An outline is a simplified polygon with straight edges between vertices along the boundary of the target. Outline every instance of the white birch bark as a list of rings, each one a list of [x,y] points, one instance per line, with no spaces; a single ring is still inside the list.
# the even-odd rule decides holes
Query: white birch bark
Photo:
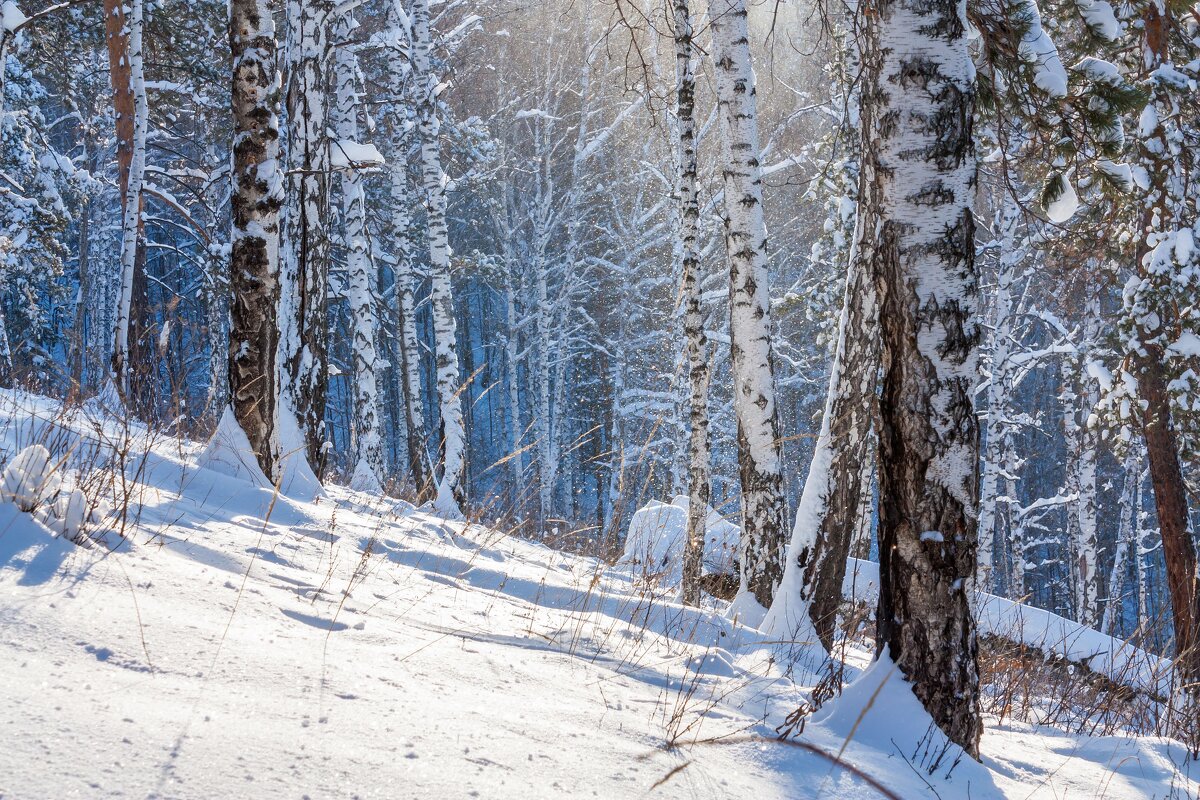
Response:
[[[287,165],[279,315],[280,335],[278,366],[280,373],[279,436],[283,456],[303,453],[313,473],[320,477],[325,459],[324,413],[328,382],[327,343],[327,293],[329,249],[328,175],[329,171],[326,100],[329,59],[329,29],[333,0],[286,0],[286,147]]]
[[[769,607],[783,574],[786,516],[773,365],[769,283],[755,91],[755,78],[751,65],[745,0],[713,0],[709,6],[723,147],[726,252],[730,273],[729,293],[731,354],[742,495],[743,536],[741,549],[742,597],[736,609],[745,609],[751,593],[760,609],[752,613],[759,615]]]
[[[140,223],[143,201],[143,189],[146,161],[146,141],[148,121],[148,108],[144,72],[143,44],[144,0],[131,0],[128,28],[130,83],[134,104],[134,124],[129,179],[123,209],[119,290],[115,323],[111,378],[121,399],[127,400],[130,389],[130,333],[134,282],[139,249],[145,246],[142,240],[144,229]]]
[[[524,493],[524,456],[521,452],[522,430],[519,375],[520,365],[520,342],[519,317],[517,303],[517,268],[515,254],[506,246],[505,306],[507,329],[505,338],[506,384],[506,396],[509,421],[509,462],[513,495],[520,498]]]
[[[1119,503],[1119,522],[1113,561],[1109,575],[1107,597],[1100,629],[1103,633],[1113,635],[1121,615],[1124,585],[1131,551],[1136,552],[1137,516],[1140,510],[1138,499],[1142,470],[1142,452],[1135,446],[1130,446],[1123,463],[1124,481]]]
[[[348,298],[353,329],[354,391],[354,437],[356,462],[351,485],[358,490],[378,494],[382,492],[383,450],[378,398],[377,355],[376,271],[370,250],[363,172],[352,164],[341,173],[342,200],[347,267]],[[358,25],[351,11],[339,15],[335,29],[335,90],[334,128],[339,141],[335,148],[346,142],[358,143],[360,132],[359,118],[361,111],[358,88],[358,62],[350,41]]]
[[[390,152],[389,157],[391,210],[390,229],[396,260],[394,270],[398,364],[403,415],[405,422],[408,473],[418,504],[429,498],[434,489],[433,467],[429,459],[420,367],[420,356],[416,323],[411,213],[412,195],[409,174],[410,138],[416,127],[409,62],[412,51],[412,33],[409,17],[404,13],[399,0],[387,2],[386,22],[389,40],[395,49],[389,56],[388,85],[394,101],[390,124]]]
[[[1078,473],[1077,527],[1078,539],[1076,543],[1077,603],[1080,623],[1093,628],[1099,623],[1100,584],[1099,579],[1097,499],[1097,466],[1099,435],[1092,413],[1099,401],[1097,383],[1084,369],[1082,373],[1083,387],[1080,396],[1080,440],[1079,457],[1076,468]],[[1086,356],[1090,358],[1098,345],[1101,329],[1099,299],[1094,295],[1089,298],[1085,312],[1084,339]]]
[[[233,0],[230,5],[230,41],[233,58],[232,108],[234,121],[232,185],[231,190],[232,222],[230,263],[230,345],[226,357],[230,409],[265,477],[272,483],[281,478],[277,414],[279,391],[276,366],[278,335],[280,212],[283,202],[283,178],[280,165],[279,80],[275,26],[267,0]],[[219,430],[207,457],[214,457],[229,433]]]
[[[979,379],[978,358],[977,282],[972,204],[975,192],[976,162],[972,132],[975,74],[968,47],[965,5],[955,0],[882,0],[864,18],[862,113],[864,136],[860,220],[877,215],[873,270],[879,294],[883,373],[878,433],[880,441],[879,496],[880,603],[877,619],[879,649],[894,662],[947,738],[976,758],[981,730],[976,632],[971,607],[971,587],[976,572],[979,427],[972,396]]]
[[[1012,294],[1015,274],[1020,267],[1021,253],[1017,248],[1016,231],[1019,219],[1018,208],[1007,198],[1001,213],[1000,256],[993,310],[990,349],[990,374],[987,390],[987,405],[979,519],[979,552],[976,579],[978,588],[985,592],[993,591],[995,583],[994,555],[996,546],[997,500],[1003,472],[1002,463],[1008,450],[1010,431],[1012,383],[1010,376],[1011,365],[1010,361],[1016,316],[1016,310]]]
[[[431,64],[431,38],[428,0],[412,0],[411,21],[413,33],[413,63],[417,94],[417,112],[421,154],[421,171],[426,200],[431,271],[431,308],[434,322],[437,386],[441,416],[441,473],[435,502],[440,511],[449,515],[459,515],[466,498],[464,481],[466,436],[462,402],[456,338],[456,323],[450,271],[450,251],[446,218],[447,199],[440,152],[440,123],[437,112],[438,81]]]
[[[708,398],[711,373],[708,364],[708,345],[702,301],[698,231],[700,210],[698,194],[695,107],[695,85],[693,29],[688,0],[674,0],[673,14],[676,70],[676,159],[679,202],[677,243],[682,271],[682,301],[684,305],[684,333],[688,389],[687,488],[689,501],[682,578],[682,599],[685,604],[696,605],[700,602],[700,585],[708,512],[711,496]]]

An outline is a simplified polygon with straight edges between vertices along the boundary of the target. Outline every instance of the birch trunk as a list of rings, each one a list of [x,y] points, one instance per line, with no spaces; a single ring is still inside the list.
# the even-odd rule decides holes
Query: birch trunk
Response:
[[[880,593],[877,636],[881,654],[891,657],[946,737],[977,759],[981,729],[976,634],[969,595],[976,568],[979,429],[971,397],[978,378],[974,224],[971,212],[976,166],[972,135],[974,76],[960,3],[949,0],[883,0],[865,21],[861,214],[872,220],[877,250],[871,262],[880,299],[883,374],[880,413],[879,509]]]
[[[1010,439],[1011,397],[1010,359],[1016,316],[1012,294],[1015,273],[1020,267],[1020,255],[1015,242],[1019,213],[1015,203],[1006,200],[1001,216],[1000,259],[993,313],[991,345],[990,374],[987,391],[987,405],[979,522],[979,550],[976,580],[979,590],[990,593],[995,587],[994,555],[996,547],[997,505],[1001,479],[1004,473],[1002,466]]]
[[[140,261],[140,253],[144,253],[144,227],[142,216],[148,113],[143,64],[143,0],[131,0],[128,17],[125,16],[125,6],[115,0],[106,0],[106,34],[109,46],[110,69],[117,123],[119,178],[122,195],[122,226],[119,288],[113,337],[111,379],[122,401],[130,400],[131,334],[135,282]]]
[[[412,201],[408,171],[409,161],[410,133],[415,124],[406,62],[399,52],[389,59],[389,87],[398,104],[391,121],[390,186],[392,211],[391,237],[396,249],[395,280],[397,338],[400,357],[398,366],[406,431],[407,468],[418,505],[429,499],[434,487],[433,469],[429,459],[420,369],[420,355],[416,325],[412,242],[409,235],[412,224],[410,205]],[[411,43],[412,33],[397,1],[387,4],[387,22],[394,41]]]
[[[275,26],[267,0],[232,0],[230,4],[230,43],[233,60],[232,108],[234,123],[230,281],[231,300],[228,375],[231,408],[265,476],[273,482],[279,480],[279,445],[276,418],[279,393],[276,370],[278,340],[277,309],[279,301],[279,225],[283,196],[283,177],[280,170],[279,94]]]
[[[1074,545],[1075,559],[1075,592],[1078,621],[1089,628],[1098,624],[1099,599],[1098,534],[1096,483],[1098,432],[1088,419],[1098,402],[1098,388],[1090,377],[1084,377],[1084,385],[1079,396],[1079,408],[1071,411],[1080,415],[1080,424],[1078,430],[1078,458],[1074,466],[1076,472],[1075,483],[1078,498],[1075,504],[1075,524],[1073,530],[1078,535]],[[1085,354],[1089,358],[1098,342],[1100,331],[1100,312],[1097,298],[1091,297],[1087,303],[1084,331]],[[1086,370],[1081,368],[1080,373],[1086,376]]]
[[[783,574],[786,515],[773,367],[771,310],[756,112],[755,79],[751,65],[745,0],[713,0],[709,7],[723,147],[726,252],[730,271],[729,293],[731,354],[742,498],[741,591],[751,593],[763,610],[769,607]]]
[[[879,365],[878,308],[875,289],[869,273],[874,256],[875,217],[867,209],[856,227],[854,251],[850,257],[836,349],[821,427],[795,521],[783,583],[764,625],[764,631],[775,636],[801,639],[812,629],[826,650],[832,650],[847,561],[859,522],[862,497],[863,464],[870,460],[868,448]]]
[[[519,319],[517,307],[516,267],[515,254],[506,253],[507,265],[505,287],[505,298],[507,333],[505,339],[505,356],[507,367],[506,401],[508,406],[509,428],[509,458],[513,496],[520,499],[524,494],[524,455],[520,452],[522,437],[519,376]]]
[[[352,164],[340,174],[348,280],[348,297],[353,331],[354,391],[354,417],[355,467],[351,484],[355,490],[382,494],[383,450],[378,394],[377,355],[376,270],[370,250],[364,179],[361,170]],[[350,41],[358,26],[350,10],[339,15],[335,30],[336,51],[334,128],[339,142],[358,142],[360,106],[358,90],[358,62]]]
[[[302,451],[317,478],[323,473],[325,458],[324,415],[328,390],[327,329],[327,291],[329,260],[329,207],[328,192],[329,150],[327,138],[326,92],[330,50],[328,39],[333,0],[286,0],[287,39],[286,48],[287,165],[279,317],[280,334],[279,367],[281,374],[280,443],[284,455]]]
[[[708,363],[708,344],[704,324],[698,243],[699,204],[697,182],[694,51],[692,22],[688,0],[674,0],[673,12],[676,70],[676,103],[679,228],[678,239],[681,252],[685,347],[689,390],[688,463],[687,486],[689,501],[682,578],[682,599],[685,604],[698,605],[706,534],[707,514],[711,499],[708,401],[710,378]]]
[[[1120,508],[1117,539],[1113,562],[1108,581],[1108,596],[1100,629],[1104,633],[1113,636],[1121,616],[1122,593],[1131,550],[1136,552],[1137,518],[1140,509],[1138,500],[1142,471],[1142,453],[1135,447],[1131,445],[1123,464],[1124,483],[1119,503]]]
[[[428,0],[412,0],[411,19],[413,30],[413,62],[418,95],[417,114],[421,143],[421,171],[427,206],[431,275],[431,309],[434,323],[437,388],[441,417],[441,446],[442,472],[437,489],[436,505],[444,513],[459,514],[466,499],[466,489],[464,484],[466,435],[460,390],[460,381],[456,337],[456,323],[450,271],[450,251],[446,218],[447,200],[440,153],[440,123],[437,113],[438,83],[431,64],[431,38]]]

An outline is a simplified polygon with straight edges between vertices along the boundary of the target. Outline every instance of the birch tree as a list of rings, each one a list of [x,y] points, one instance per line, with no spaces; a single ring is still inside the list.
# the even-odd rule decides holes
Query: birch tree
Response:
[[[742,494],[741,590],[750,593],[762,610],[769,607],[783,574],[786,506],[783,491],[782,464],[773,366],[771,309],[756,108],[755,77],[751,66],[746,9],[743,0],[713,0],[709,7],[722,140],[726,252],[730,273],[729,289],[731,358],[738,432],[737,441]]]
[[[971,396],[978,377],[976,303],[972,205],[976,165],[972,136],[974,76],[960,4],[944,0],[935,3],[888,0],[864,21],[862,110],[864,138],[859,225],[874,233],[877,250],[870,262],[880,299],[883,376],[880,406],[879,522],[880,594],[877,637],[881,654],[894,662],[947,738],[976,758],[981,730],[976,635],[969,594],[976,567],[976,530],[978,427]]]
[[[303,452],[314,473],[320,477],[325,460],[324,412],[328,387],[327,338],[327,293],[329,262],[329,144],[327,134],[326,98],[330,63],[329,30],[334,5],[332,0],[286,0],[285,101],[287,111],[286,144],[287,161],[280,284],[278,369],[280,373],[279,437],[282,456]]]
[[[131,333],[135,289],[140,253],[144,253],[143,186],[146,164],[146,141],[148,114],[142,47],[144,20],[143,0],[131,0],[127,17],[124,5],[118,0],[106,0],[106,31],[117,121],[118,156],[122,201],[122,225],[120,269],[111,371],[112,384],[122,401],[128,401],[131,387]]]
[[[412,32],[409,19],[399,0],[389,0],[386,6],[386,41],[389,56],[387,72],[388,86],[393,98],[390,117],[389,160],[391,214],[389,232],[395,251],[394,279],[399,381],[405,426],[408,475],[419,501],[425,500],[434,486],[432,466],[429,461],[421,378],[415,306],[411,208],[412,196],[409,174],[409,155],[412,133],[416,126],[412,100]]]
[[[460,513],[466,498],[464,479],[466,451],[466,434],[462,406],[455,314],[450,271],[450,249],[446,219],[446,176],[442,167],[440,148],[440,120],[437,113],[438,95],[442,88],[434,71],[431,56],[432,45],[428,0],[412,0],[411,19],[413,36],[412,55],[416,96],[416,110],[420,142],[422,183],[425,194],[432,288],[430,302],[434,322],[436,371],[441,425],[441,475],[438,481],[436,503],[439,509],[448,513]]]
[[[359,70],[352,39],[358,26],[352,11],[343,11],[338,17],[334,35],[336,45],[334,130],[338,138],[331,159],[341,170],[342,209],[347,263],[349,304],[352,323],[354,374],[354,424],[355,464],[351,484],[354,489],[378,494],[382,492],[383,448],[379,409],[377,369],[377,275],[370,248],[367,214],[367,201],[363,171],[380,167],[374,147],[360,146]]]
[[[267,0],[232,0],[230,4],[230,43],[233,60],[232,107],[234,122],[231,255],[230,259],[231,317],[228,365],[231,410],[265,476],[275,482],[279,477],[279,444],[277,424],[279,389],[276,370],[278,340],[279,268],[279,220],[283,199],[283,177],[280,170],[279,87],[275,26]]]
[[[688,475],[687,482],[689,500],[685,552],[683,564],[683,602],[693,605],[699,604],[701,572],[711,491],[708,404],[710,373],[708,366],[708,349],[699,273],[698,224],[700,211],[697,184],[694,50],[692,20],[688,0],[675,0],[672,6],[675,50],[677,151],[679,212],[679,239],[681,254],[687,373],[689,377]]]

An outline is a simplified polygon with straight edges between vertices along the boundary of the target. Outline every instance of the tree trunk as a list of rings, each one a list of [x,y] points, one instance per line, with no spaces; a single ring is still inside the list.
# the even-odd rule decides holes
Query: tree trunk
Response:
[[[413,63],[417,86],[417,118],[421,140],[422,176],[426,197],[431,274],[431,309],[434,327],[437,386],[441,418],[441,447],[442,474],[438,484],[436,502],[440,511],[459,514],[466,500],[465,473],[466,442],[456,338],[456,323],[450,271],[450,250],[446,217],[447,201],[440,152],[440,123],[437,112],[438,83],[431,66],[431,37],[428,0],[412,0],[411,19],[413,30]]]
[[[979,515],[979,548],[976,580],[978,589],[985,592],[993,591],[996,577],[994,563],[998,514],[997,501],[1001,480],[1004,476],[1003,463],[1011,434],[1010,427],[1012,390],[1010,374],[1011,343],[1016,319],[1012,290],[1016,271],[1021,268],[1021,252],[1016,245],[1016,231],[1019,220],[1019,209],[1014,202],[1006,198],[999,215],[1000,237],[1000,251],[990,350],[990,375],[988,380],[981,499]]]
[[[276,366],[278,335],[280,209],[283,201],[280,167],[279,95],[275,26],[267,0],[232,0],[230,6],[230,42],[233,59],[232,105],[234,128],[230,281],[231,300],[228,370],[230,405],[265,476],[274,481],[279,479],[279,445],[276,418],[279,393]]]
[[[856,227],[854,251],[850,257],[838,338],[821,428],[796,517],[783,584],[763,629],[779,637],[801,638],[810,624],[826,650],[832,650],[847,561],[860,519],[864,462],[871,458],[868,450],[879,367],[878,306],[870,269],[874,253],[875,217],[863,216]]]
[[[755,80],[751,65],[745,0],[714,0],[709,6],[723,147],[726,252],[730,271],[729,293],[731,354],[742,499],[741,590],[750,592],[764,610],[769,607],[783,574],[786,506],[784,498],[772,352],[772,327],[756,109]]]
[[[689,502],[682,579],[682,599],[685,604],[698,605],[700,600],[700,585],[706,536],[707,516],[711,495],[708,399],[710,379],[707,338],[704,326],[698,245],[699,204],[697,182],[694,51],[692,23],[688,0],[674,0],[673,11],[676,69],[677,103],[676,107],[679,214],[685,337],[687,372],[689,379],[689,418],[687,487]]]
[[[1141,420],[1164,555],[1172,613],[1176,657],[1183,680],[1200,695],[1200,579],[1179,452],[1179,442],[1172,418],[1171,399],[1165,365],[1168,304],[1161,296],[1171,294],[1172,287],[1162,285],[1163,274],[1173,278],[1175,269],[1152,272],[1155,251],[1165,236],[1191,223],[1180,218],[1182,200],[1171,195],[1180,178],[1176,173],[1171,139],[1178,139],[1178,131],[1167,131],[1179,123],[1172,119],[1173,99],[1161,95],[1171,90],[1155,80],[1150,101],[1155,124],[1139,145],[1139,160],[1146,173],[1150,190],[1143,199],[1136,263],[1137,275],[1146,290],[1133,298],[1137,346],[1131,360],[1141,402]],[[1173,19],[1168,5],[1148,2],[1142,20],[1142,64],[1147,74],[1170,62],[1169,44]]]
[[[279,304],[281,396],[279,414],[289,418],[280,422],[280,446],[284,456],[303,450],[315,475],[320,478],[325,467],[325,410],[328,391],[328,337],[329,203],[328,192],[329,150],[327,138],[326,98],[329,57],[328,29],[334,3],[330,0],[286,0],[286,45],[287,169]]]
[[[1108,583],[1107,599],[1100,629],[1104,634],[1113,635],[1121,618],[1122,594],[1131,550],[1136,551],[1137,519],[1139,512],[1139,497],[1142,472],[1142,453],[1131,443],[1123,464],[1124,484],[1119,502],[1120,510],[1116,546]]]
[[[377,356],[376,271],[370,248],[364,181],[360,170],[353,165],[342,171],[341,182],[348,279],[348,295],[353,333],[355,460],[352,488],[377,494],[382,493],[383,449],[378,397]],[[351,10],[340,14],[336,27],[335,96],[334,125],[339,142],[358,142],[360,129],[359,121],[358,62],[351,45],[351,38],[358,27]]]
[[[1073,371],[1075,375],[1083,375],[1084,384],[1075,403],[1066,412],[1076,418],[1073,423],[1077,443],[1076,458],[1068,466],[1073,472],[1072,484],[1077,495],[1073,510],[1074,521],[1070,529],[1075,536],[1072,543],[1074,580],[1073,584],[1077,619],[1083,626],[1096,627],[1098,620],[1100,586],[1099,581],[1096,481],[1098,434],[1094,426],[1089,424],[1089,417],[1098,402],[1098,389],[1093,379],[1086,375],[1085,364],[1076,360]],[[1089,358],[1098,344],[1100,333],[1099,300],[1093,297],[1088,299],[1085,314],[1083,353],[1085,358]]]
[[[876,220],[873,270],[880,299],[883,377],[880,405],[879,509],[880,601],[877,619],[879,648],[898,666],[929,713],[951,741],[976,758],[981,730],[976,634],[969,595],[976,568],[979,429],[971,399],[978,376],[974,222],[971,212],[976,166],[972,135],[974,103],[973,69],[958,3],[947,0],[883,0],[866,20],[862,106],[864,137],[861,213]]]
[[[409,165],[409,133],[414,117],[403,54],[395,53],[389,58],[389,85],[396,103],[391,122],[390,184],[392,212],[391,223],[391,239],[395,244],[395,283],[398,347],[400,358],[398,366],[406,431],[407,468],[418,505],[429,499],[434,487],[433,471],[427,448],[427,431],[424,412],[415,306],[411,232]],[[399,3],[388,3],[387,22],[396,42],[409,42],[412,33],[405,18],[401,17]]]
[[[118,0],[105,0],[106,32],[117,133],[118,181],[122,199],[122,236],[120,264],[120,288],[118,292],[111,371],[113,384],[122,400],[129,403],[131,387],[130,374],[135,363],[145,370],[150,363],[143,346],[144,324],[139,324],[145,317],[143,189],[148,112],[143,67],[142,37],[143,25],[143,0],[132,0],[128,6]],[[139,403],[136,412],[144,413],[149,410]]]

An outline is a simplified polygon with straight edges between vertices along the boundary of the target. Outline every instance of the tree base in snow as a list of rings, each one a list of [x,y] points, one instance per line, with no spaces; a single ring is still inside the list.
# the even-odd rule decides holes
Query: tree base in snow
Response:
[[[263,488],[274,489],[274,485],[263,472],[245,434],[237,422],[231,409],[227,407],[223,414],[216,430],[198,459],[198,466]],[[279,491],[285,496],[301,499],[313,499],[323,494],[323,489],[307,462],[305,449],[301,449],[285,452],[281,462],[281,476]]]

